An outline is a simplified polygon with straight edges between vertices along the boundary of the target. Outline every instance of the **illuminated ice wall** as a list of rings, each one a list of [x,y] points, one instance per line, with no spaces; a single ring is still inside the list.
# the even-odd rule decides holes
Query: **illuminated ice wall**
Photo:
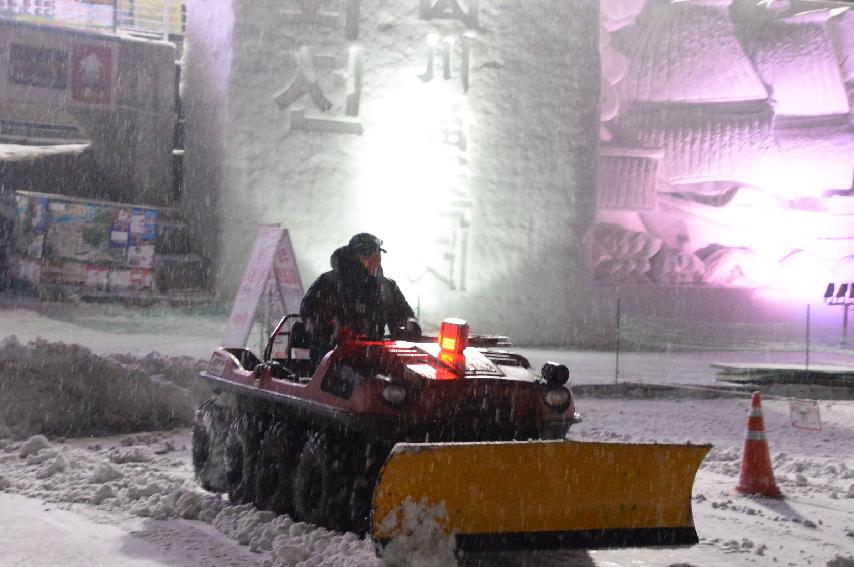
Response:
[[[290,229],[304,285],[328,268],[329,254],[357,231],[372,231],[386,241],[385,271],[396,279],[428,328],[447,315],[469,318],[474,332],[508,333],[519,343],[613,344],[616,299],[641,327],[681,328],[673,322],[747,322],[759,329],[776,320],[781,293],[793,307],[787,325],[799,333],[804,302],[819,300],[827,282],[854,281],[854,132],[850,99],[854,90],[854,14],[814,2],[738,0],[567,0],[560,2],[508,2],[501,0],[192,0],[188,1],[187,105],[187,190],[199,235],[207,242],[215,270],[212,283],[224,299],[236,289],[258,223],[277,222]]]
[[[206,206],[204,214],[195,214],[199,235],[208,241],[215,271],[212,282],[225,300],[233,293],[246,261],[258,223],[277,222],[290,230],[304,286],[329,267],[330,253],[357,232],[370,231],[385,240],[384,269],[400,286],[428,329],[449,315],[469,319],[474,333],[508,333],[520,342],[564,343],[579,334],[590,274],[583,242],[594,221],[599,88],[598,0],[578,0],[545,3],[479,0],[189,0],[187,70],[187,185],[192,207]]]
[[[854,281],[854,128],[851,102],[854,97],[854,12],[814,2],[737,0],[602,0],[600,49],[603,67],[597,221],[590,241],[595,280],[602,285],[694,286],[783,291],[799,301],[818,299],[827,282]]]

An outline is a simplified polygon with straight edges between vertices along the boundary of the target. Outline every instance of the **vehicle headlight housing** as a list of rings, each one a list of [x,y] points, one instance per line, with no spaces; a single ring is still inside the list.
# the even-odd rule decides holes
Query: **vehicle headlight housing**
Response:
[[[406,388],[398,384],[389,384],[384,387],[381,394],[384,401],[385,401],[391,405],[399,405],[405,401],[407,394]]]
[[[544,364],[541,370],[542,377],[550,387],[555,388],[562,386],[569,380],[569,370],[565,365],[549,361]]]
[[[544,393],[544,401],[549,407],[556,411],[563,411],[567,409],[571,400],[571,394],[569,390],[563,387],[559,387],[555,388],[551,388]]]

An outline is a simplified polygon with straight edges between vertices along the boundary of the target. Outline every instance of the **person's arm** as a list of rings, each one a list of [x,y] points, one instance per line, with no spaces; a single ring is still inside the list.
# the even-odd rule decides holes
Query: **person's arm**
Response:
[[[402,293],[394,280],[384,278],[382,287],[383,295],[383,300],[386,316],[386,322],[393,337],[397,337],[413,339],[421,337],[421,329],[415,317],[414,312]]]

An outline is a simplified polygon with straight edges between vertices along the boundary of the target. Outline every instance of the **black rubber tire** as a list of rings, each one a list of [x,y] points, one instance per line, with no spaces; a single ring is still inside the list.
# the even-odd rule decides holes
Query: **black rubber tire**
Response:
[[[265,431],[260,441],[254,468],[253,491],[255,507],[264,510],[271,510],[279,514],[290,514],[293,510],[293,482],[299,455],[302,445],[300,436],[285,423],[277,421]]]
[[[233,504],[252,503],[255,485],[255,467],[260,435],[258,419],[254,414],[243,414],[234,421],[229,428],[226,436],[224,450],[224,466],[229,498]]]
[[[349,530],[361,535],[368,533],[370,526],[370,517],[373,495],[380,471],[387,459],[391,449],[389,445],[377,443],[368,444],[363,441],[353,443],[352,459],[350,465],[355,474],[349,504],[350,520]]]
[[[349,528],[352,485],[352,471],[347,470],[348,450],[342,442],[337,442],[327,432],[314,432],[309,437],[302,450],[294,479],[294,494],[293,498],[294,512],[297,519],[336,530],[345,530]]]
[[[213,492],[223,492],[228,488],[224,472],[223,461],[225,441],[228,425],[228,416],[226,411],[215,403],[213,398],[202,403],[196,413],[194,419],[192,436],[193,444],[193,461],[195,477],[201,486],[206,490]]]
[[[211,490],[209,484],[202,473],[207,464],[209,455],[210,445],[210,440],[204,422],[204,414],[209,411],[208,406],[214,402],[210,399],[203,402],[195,413],[192,428],[192,460],[195,478],[205,490]]]

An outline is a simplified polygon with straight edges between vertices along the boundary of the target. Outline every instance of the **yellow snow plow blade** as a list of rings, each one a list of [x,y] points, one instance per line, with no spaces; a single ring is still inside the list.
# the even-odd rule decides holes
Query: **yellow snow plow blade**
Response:
[[[602,547],[648,545],[685,545],[698,542],[691,511],[691,493],[694,476],[711,445],[636,444],[560,441],[426,444],[396,444],[382,471],[374,493],[371,530],[373,538],[382,544],[405,531],[402,514],[414,505],[439,509],[442,528],[455,535],[458,548],[510,549],[524,547]]]

